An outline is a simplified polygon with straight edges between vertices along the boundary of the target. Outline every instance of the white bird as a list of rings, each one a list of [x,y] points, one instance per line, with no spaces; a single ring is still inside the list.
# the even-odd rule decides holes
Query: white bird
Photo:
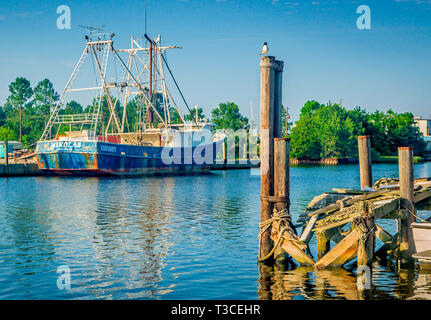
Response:
[[[269,50],[267,43],[268,42],[264,42],[262,49],[261,54],[264,55],[268,54]]]

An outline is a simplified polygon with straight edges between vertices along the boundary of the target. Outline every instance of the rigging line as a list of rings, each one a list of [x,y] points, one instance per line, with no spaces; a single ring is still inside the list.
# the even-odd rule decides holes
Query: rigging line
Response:
[[[186,100],[183,95],[180,89],[178,84],[177,83],[169,66],[166,59],[162,52],[161,56],[175,84],[186,106],[190,114],[191,112],[191,111],[188,105]],[[196,119],[193,119],[193,120],[197,127],[198,129],[198,125]]]
[[[113,52],[122,65],[123,67],[129,74],[138,86],[139,89],[142,95],[147,101],[147,103],[150,102],[150,105],[155,112],[156,114],[163,123],[165,125],[166,125],[166,121],[162,118],[156,108],[152,105],[151,101],[149,101],[148,97],[145,96],[145,92],[136,78],[127,67],[124,62],[119,55],[115,49],[113,49],[112,43],[111,46],[113,50]]]
[[[95,68],[94,61],[93,53],[91,51],[90,55],[91,53],[91,58],[93,71],[95,80],[95,85],[98,86],[98,80]],[[94,100],[97,99],[98,94],[96,91],[95,98],[93,99],[93,106],[92,104],[93,110],[91,109],[89,109],[89,112],[93,113],[95,108],[95,103],[94,103],[95,101]]]

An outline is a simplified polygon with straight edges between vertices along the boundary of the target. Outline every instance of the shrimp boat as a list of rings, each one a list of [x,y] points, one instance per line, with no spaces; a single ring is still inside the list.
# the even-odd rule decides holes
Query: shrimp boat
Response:
[[[91,28],[89,35],[85,35],[85,47],[59,99],[52,108],[49,120],[40,139],[37,144],[35,152],[39,169],[47,173],[74,175],[129,175],[198,173],[210,170],[225,137],[214,135],[214,125],[204,120],[199,122],[197,117],[189,116],[189,122],[179,108],[167,86],[167,82],[172,81],[189,112],[193,115],[167,63],[166,50],[181,47],[173,46],[161,46],[160,35],[153,41],[147,34],[143,39],[131,37],[131,46],[127,49],[115,49],[113,38],[116,34],[96,33]],[[71,94],[80,94],[93,100],[83,113],[68,112],[76,102],[70,98]],[[168,71],[170,78],[165,78],[165,67]],[[84,69],[85,65],[92,65],[92,75],[91,68]]]

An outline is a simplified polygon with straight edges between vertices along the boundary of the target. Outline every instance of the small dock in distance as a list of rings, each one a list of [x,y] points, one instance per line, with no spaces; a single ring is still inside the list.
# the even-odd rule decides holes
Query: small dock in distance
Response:
[[[40,170],[39,169],[37,163],[33,162],[11,163],[5,164],[4,162],[0,164],[0,177],[4,177],[23,176],[42,176],[47,175]],[[237,160],[235,161],[222,161],[214,163],[211,167],[211,171],[244,169],[248,169],[257,168],[261,165],[259,160]]]
[[[36,176],[43,175],[43,174],[39,169],[37,163],[33,162],[23,162],[21,163],[7,163],[9,164],[1,163],[0,166],[0,177],[17,176]]]

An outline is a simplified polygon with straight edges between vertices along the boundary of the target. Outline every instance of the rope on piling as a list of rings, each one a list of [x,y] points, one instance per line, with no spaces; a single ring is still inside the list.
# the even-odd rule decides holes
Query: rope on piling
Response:
[[[377,180],[374,184],[372,188],[375,190],[377,190],[381,188],[383,186],[398,184],[399,184],[399,179],[395,178],[382,178],[378,180]]]
[[[411,211],[410,209],[405,206],[406,205],[401,204],[401,200],[399,203],[399,209],[405,209],[407,211],[419,220],[424,223],[428,223],[430,221],[427,221],[419,217],[416,213]]]
[[[309,246],[302,241],[301,241],[292,227],[292,219],[287,209],[285,209],[278,211],[274,208],[273,214],[271,218],[259,224],[260,230],[258,237],[259,241],[259,245],[258,260],[260,262],[264,261],[270,258],[274,253],[279,246],[282,240],[287,240],[291,241],[297,245],[301,250],[306,251]],[[261,238],[264,233],[268,231],[275,221],[279,222],[279,226],[285,225],[278,230],[278,237],[274,244],[272,249],[266,256],[262,257],[260,256],[261,250]]]

